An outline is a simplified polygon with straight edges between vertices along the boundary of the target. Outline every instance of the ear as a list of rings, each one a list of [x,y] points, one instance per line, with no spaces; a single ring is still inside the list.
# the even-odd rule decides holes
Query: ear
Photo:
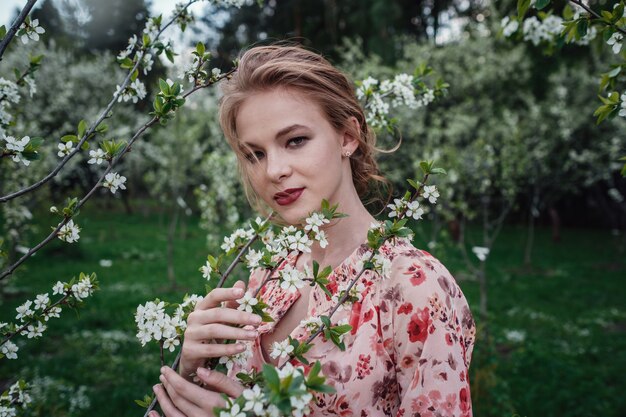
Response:
[[[348,122],[343,134],[342,139],[341,148],[342,146],[342,154],[346,154],[347,151],[349,154],[353,154],[357,149],[359,145],[360,139],[360,126],[358,121],[355,116],[348,119]]]

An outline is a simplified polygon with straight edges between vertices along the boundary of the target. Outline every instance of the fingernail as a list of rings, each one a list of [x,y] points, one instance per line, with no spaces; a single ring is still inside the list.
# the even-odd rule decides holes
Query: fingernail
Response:
[[[160,368],[160,372],[163,373],[165,373],[167,369],[168,368],[164,366]]]
[[[239,288],[235,288],[233,292],[235,296],[242,296],[244,292],[243,289]]]
[[[248,331],[245,333],[249,336],[247,337],[256,338],[258,336],[258,332],[256,331],[254,331],[250,330],[252,331]]]
[[[208,376],[209,372],[206,368],[200,367],[196,370],[197,375],[204,377]]]
[[[159,384],[155,384],[152,388],[153,388],[153,392],[155,392],[156,394],[156,392],[159,388]]]
[[[165,377],[162,375],[160,375],[159,378],[161,382],[165,382]]]
[[[257,324],[262,322],[262,320],[261,316],[255,315],[253,318],[253,322],[257,323]]]

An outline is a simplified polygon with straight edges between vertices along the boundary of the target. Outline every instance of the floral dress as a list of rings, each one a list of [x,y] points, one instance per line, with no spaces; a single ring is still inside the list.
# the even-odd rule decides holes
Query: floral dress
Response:
[[[383,262],[382,272],[366,270],[359,279],[359,300],[345,306],[332,316],[332,324],[348,322],[353,329],[342,338],[347,350],[343,351],[321,335],[313,341],[314,346],[304,355],[311,364],[319,359],[327,383],[337,390],[332,394],[317,394],[310,406],[310,416],[434,416],[472,416],[468,372],[475,335],[475,325],[465,297],[447,269],[429,253],[417,249],[406,239],[394,239],[380,247],[378,260]],[[277,281],[271,280],[260,293],[275,323],[265,323],[259,327],[260,334],[269,333],[301,294],[281,289]],[[363,255],[370,249],[363,243],[329,275],[328,288],[333,295],[348,284],[361,269]],[[317,286],[311,290],[306,318],[328,315],[336,303]],[[261,369],[265,361],[258,337],[252,345],[252,354],[245,366],[235,366],[228,374],[233,375],[243,369]],[[291,332],[291,337],[303,341],[310,335],[305,319]],[[251,274],[249,288],[255,290],[265,278],[267,272]],[[288,265],[295,266],[297,254],[293,253],[279,266],[278,271]],[[277,365],[281,365],[288,359],[282,358]],[[303,365],[294,358],[293,365]]]

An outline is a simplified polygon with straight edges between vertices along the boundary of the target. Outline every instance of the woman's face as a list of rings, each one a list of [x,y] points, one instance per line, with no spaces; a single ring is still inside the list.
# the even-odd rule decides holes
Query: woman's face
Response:
[[[355,195],[349,161],[342,153],[346,151],[354,152],[357,142],[344,132],[337,132],[326,118],[319,106],[303,94],[295,90],[276,89],[254,94],[245,100],[238,111],[236,126],[240,144],[244,146],[244,153],[248,157],[244,160],[253,190],[289,224],[298,224],[312,211],[319,210],[322,199],[327,199],[333,204],[338,203],[341,212],[342,199]]]

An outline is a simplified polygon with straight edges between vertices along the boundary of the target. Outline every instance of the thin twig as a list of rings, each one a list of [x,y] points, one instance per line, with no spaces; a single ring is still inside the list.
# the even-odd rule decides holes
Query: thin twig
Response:
[[[362,268],[355,278],[351,280],[342,297],[340,297],[337,303],[333,308],[328,315],[329,321],[332,317],[349,296],[351,288],[357,283],[361,276],[367,269]],[[326,326],[323,324],[319,326],[318,330],[308,337],[304,344],[310,344],[317,336],[323,332]],[[425,174],[425,175],[420,186],[412,196],[411,201],[421,195],[425,183],[428,178],[429,174]],[[371,262],[377,252],[372,250],[370,256],[364,264]],[[287,362],[295,357],[292,352],[289,359],[278,368],[281,369],[285,366]],[[382,240],[380,247],[393,236],[387,236]],[[406,214],[406,206],[404,212],[398,216],[398,221]]]
[[[580,0],[568,0],[572,3],[579,6],[589,13],[591,15],[595,17],[600,20],[604,21],[604,18]],[[623,29],[619,27],[615,24],[610,24],[613,28],[622,33],[626,35],[626,30]]]
[[[70,153],[64,157],[52,171],[41,180],[33,184],[15,192],[0,197],[0,203],[3,203],[25,194],[40,187],[55,177],[70,159],[82,150],[81,147],[86,140],[92,135],[103,120],[108,117],[110,111],[115,106],[119,96],[130,82],[132,75],[139,66],[146,51],[145,45],[142,45],[138,52],[140,55],[136,57],[137,59],[136,63],[128,73],[121,85],[118,91],[114,93],[113,97],[107,106],[100,114],[96,120],[89,128]],[[189,6],[199,0],[190,0],[187,5],[166,24],[160,30],[153,41],[159,38],[163,31],[168,28],[183,11]]]
[[[154,117],[138,130],[116,158],[112,160],[108,168],[102,174],[94,186],[77,204],[75,210],[77,210],[82,207],[98,188],[103,180],[116,164],[126,153],[130,151],[132,145],[145,131],[159,120],[157,117]],[[56,237],[61,228],[71,220],[73,216],[67,216],[47,237],[36,246],[32,248],[17,261],[0,274],[0,282],[14,272],[16,268],[26,261],[31,256]],[[234,69],[213,80],[195,87],[182,96],[187,97],[198,90],[205,88],[231,75],[236,70]]]
[[[35,321],[37,321],[33,318],[24,324],[14,332],[10,334],[1,341],[0,342],[0,346],[4,345],[4,344],[10,340],[15,336],[19,334]],[[42,315],[44,315],[48,312],[53,308],[62,303],[70,296],[70,291],[63,296],[63,297],[53,304],[52,304],[42,311]]]
[[[27,4],[25,5],[7,33],[0,43],[0,62],[2,59],[2,57],[6,49],[16,34],[19,28],[26,18],[37,1],[38,0],[28,0]]]

